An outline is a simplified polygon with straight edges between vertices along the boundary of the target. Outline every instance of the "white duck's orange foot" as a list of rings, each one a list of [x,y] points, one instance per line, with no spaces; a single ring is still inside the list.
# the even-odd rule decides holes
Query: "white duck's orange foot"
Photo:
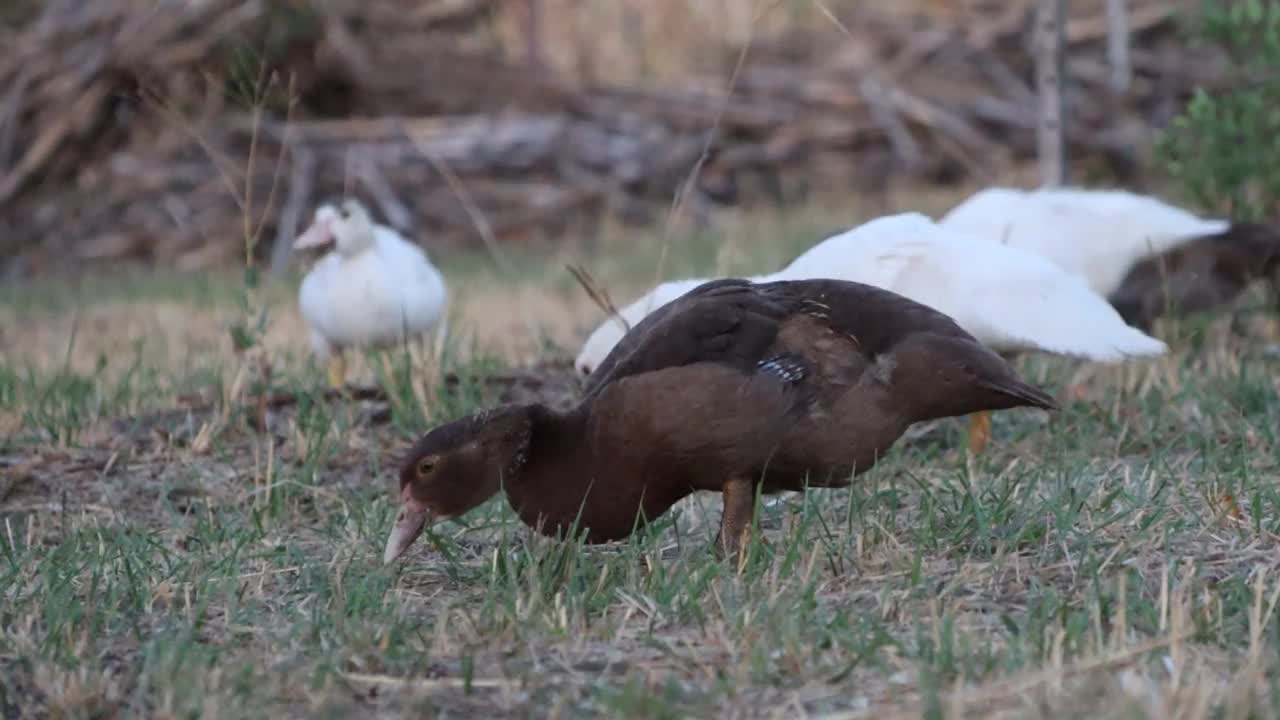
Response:
[[[976,412],[970,416],[969,447],[971,452],[975,455],[981,454],[991,440],[991,415],[989,411]]]
[[[340,389],[345,386],[346,366],[345,356],[340,352],[335,352],[329,359],[327,365],[327,372],[328,382],[331,388],[336,389]]]

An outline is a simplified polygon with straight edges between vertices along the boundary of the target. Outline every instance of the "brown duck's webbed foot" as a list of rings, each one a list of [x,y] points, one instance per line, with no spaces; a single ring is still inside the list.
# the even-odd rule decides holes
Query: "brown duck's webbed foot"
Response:
[[[988,444],[991,437],[991,415],[989,411],[981,411],[971,415],[971,419],[969,435],[969,445],[971,452],[975,455],[981,454]]]
[[[717,547],[725,558],[740,559],[740,552],[745,546],[750,536],[754,507],[755,496],[753,483],[749,479],[741,478],[733,478],[726,482],[722,490],[723,502],[723,510],[719,535],[717,539]]]

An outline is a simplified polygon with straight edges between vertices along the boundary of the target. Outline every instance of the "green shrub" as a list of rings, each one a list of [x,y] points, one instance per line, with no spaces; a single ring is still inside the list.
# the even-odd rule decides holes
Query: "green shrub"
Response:
[[[1239,220],[1275,219],[1280,213],[1280,0],[1206,0],[1192,32],[1194,44],[1211,44],[1223,50],[1230,65],[1230,77],[1224,88],[1212,90],[1200,88],[1161,138],[1157,149],[1168,169],[1184,190],[1207,210],[1226,213]]]

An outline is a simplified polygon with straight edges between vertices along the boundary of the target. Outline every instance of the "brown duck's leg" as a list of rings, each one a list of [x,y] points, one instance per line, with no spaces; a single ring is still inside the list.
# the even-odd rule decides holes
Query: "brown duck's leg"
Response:
[[[969,444],[971,452],[976,455],[982,453],[990,440],[991,434],[991,415],[989,411],[981,411],[971,415],[971,422],[969,436]]]
[[[737,557],[749,535],[753,513],[755,496],[753,484],[750,480],[743,478],[732,478],[725,483],[722,490],[723,508],[718,544],[724,555],[731,558]]]
[[[328,382],[333,389],[340,389],[345,385],[346,363],[344,354],[341,350],[337,350],[329,357],[327,369]]]

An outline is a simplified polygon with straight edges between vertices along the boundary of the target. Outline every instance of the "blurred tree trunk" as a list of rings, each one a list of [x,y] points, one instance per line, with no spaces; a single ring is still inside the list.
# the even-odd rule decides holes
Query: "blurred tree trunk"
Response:
[[[1038,0],[1034,40],[1038,98],[1039,98],[1038,149],[1042,186],[1062,185],[1066,183],[1068,158],[1065,137],[1064,79],[1065,59],[1065,24],[1067,16],[1067,0]]]
[[[621,20],[622,26],[621,30],[624,42],[631,54],[631,61],[637,66],[640,79],[648,80],[651,68],[644,26],[643,13],[628,0],[623,7]]]
[[[1108,48],[1107,46],[1108,63],[1110,68],[1110,84],[1113,94],[1122,95],[1127,91],[1131,79],[1130,46],[1128,19],[1128,0],[1107,0],[1106,8]]]
[[[526,39],[526,61],[531,69],[541,72],[545,69],[543,34],[543,5],[542,0],[525,0],[525,10],[524,17],[525,23],[524,32]]]
[[[595,0],[575,0],[564,21],[568,23],[568,28],[574,48],[576,79],[582,85],[590,86],[596,84],[596,37],[583,29],[584,23],[590,26],[592,19],[585,4]]]

